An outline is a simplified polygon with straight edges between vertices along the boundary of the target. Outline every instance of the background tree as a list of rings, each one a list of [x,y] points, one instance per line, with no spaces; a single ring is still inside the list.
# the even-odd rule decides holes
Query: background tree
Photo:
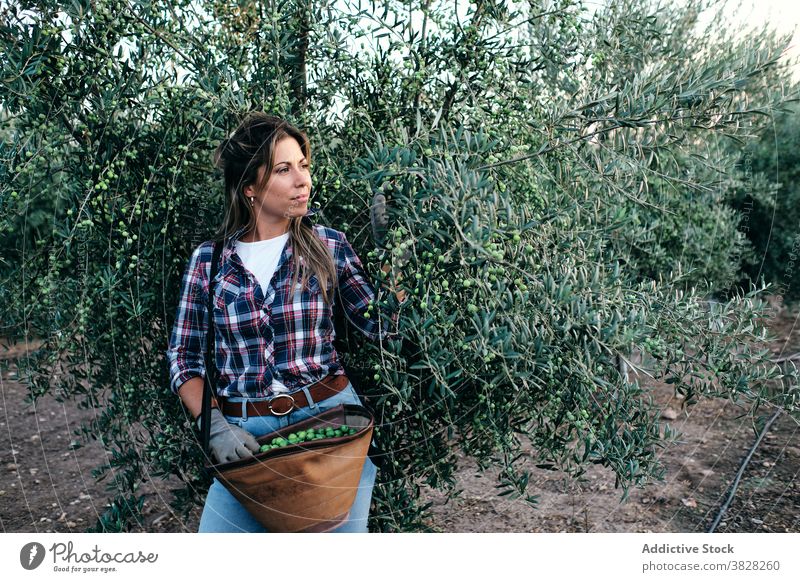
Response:
[[[742,176],[737,186],[729,195],[729,203],[742,216],[741,231],[746,234],[753,247],[752,259],[746,264],[742,284],[764,280],[772,284],[777,293],[787,301],[796,302],[800,296],[800,188],[800,162],[798,144],[800,133],[800,120],[797,103],[775,114],[765,127],[760,128],[757,140],[751,140],[745,147],[730,153],[736,156],[738,169]]]
[[[766,358],[763,288],[732,289],[723,303],[707,303],[713,283],[729,280],[745,253],[735,214],[721,204],[734,179],[719,140],[748,138],[751,127],[795,90],[774,91],[788,77],[777,59],[787,42],[762,31],[741,42],[694,30],[699,1],[681,8],[631,0],[589,13],[577,2],[523,3],[478,0],[455,12],[451,3],[372,3],[369,10],[329,3],[195,1],[137,3],[113,0],[94,3],[25,2],[3,9],[2,103],[5,120],[2,199],[4,334],[41,337],[45,344],[25,363],[32,399],[49,393],[98,410],[84,437],[101,439],[109,455],[95,475],[109,478],[112,505],[93,528],[115,532],[134,528],[143,499],[137,491],[145,478],[176,476],[186,484],[173,493],[175,508],[186,511],[208,488],[192,423],[168,388],[163,356],[175,311],[180,276],[192,249],[209,236],[222,215],[223,195],[209,155],[249,108],[280,114],[310,131],[314,159],[315,201],[324,222],[346,232],[378,284],[379,266],[389,259],[401,270],[410,302],[401,309],[401,339],[378,345],[361,342],[345,363],[371,380],[360,385],[380,413],[377,441],[384,450],[370,527],[384,531],[425,529],[425,508],[418,503],[420,484],[452,490],[457,450],[502,467],[498,492],[535,501],[520,463],[522,447],[532,447],[537,463],[580,475],[590,462],[608,466],[624,493],[663,475],[655,452],[675,435],[660,419],[639,376],[628,378],[615,364],[636,349],[645,355],[634,370],[672,383],[690,406],[702,396],[728,398],[748,408],[755,421],[764,408],[779,406],[796,415],[797,386]],[[388,199],[390,223],[385,241],[371,240],[368,207],[377,192]]]

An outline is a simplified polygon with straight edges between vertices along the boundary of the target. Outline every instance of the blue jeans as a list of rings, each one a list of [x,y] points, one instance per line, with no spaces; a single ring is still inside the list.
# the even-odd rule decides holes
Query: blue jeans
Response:
[[[198,531],[222,533],[230,532],[267,533],[265,529],[215,477],[209,489],[201,517]],[[236,424],[258,437],[271,433],[290,424],[301,421],[342,403],[351,404],[362,404],[352,385],[348,382],[347,386],[340,392],[315,404],[306,388],[302,388],[310,405],[296,410],[284,416],[251,416],[246,418],[230,416],[226,416],[228,422]],[[367,456],[361,477],[357,493],[348,521],[331,531],[335,533],[367,533],[367,522],[377,470],[373,462]],[[228,402],[242,402],[245,398],[229,398]]]

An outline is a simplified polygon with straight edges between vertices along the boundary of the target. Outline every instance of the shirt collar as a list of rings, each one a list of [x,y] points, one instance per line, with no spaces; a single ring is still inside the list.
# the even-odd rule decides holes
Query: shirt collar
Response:
[[[222,258],[223,262],[227,260],[235,248],[235,243],[247,230],[247,225],[244,225],[231,234],[226,236],[224,249]],[[312,219],[319,211],[313,208],[309,208],[301,220],[312,228],[314,223],[313,223]]]

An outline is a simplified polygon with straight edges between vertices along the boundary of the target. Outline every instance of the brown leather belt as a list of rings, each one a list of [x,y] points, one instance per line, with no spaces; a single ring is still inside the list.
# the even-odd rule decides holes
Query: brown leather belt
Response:
[[[298,390],[291,393],[278,393],[268,400],[252,401],[242,401],[232,402],[223,397],[217,398],[221,411],[224,415],[239,417],[246,416],[265,416],[269,415],[282,416],[287,414],[296,409],[306,407],[309,403],[303,390]],[[349,381],[345,374],[339,375],[330,375],[308,387],[311,397],[315,403],[326,399],[340,392],[348,385]]]

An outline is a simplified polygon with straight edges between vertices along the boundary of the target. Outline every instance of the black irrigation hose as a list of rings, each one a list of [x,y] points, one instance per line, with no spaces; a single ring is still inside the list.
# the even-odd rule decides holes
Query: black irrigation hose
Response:
[[[734,496],[740,480],[749,462],[755,451],[773,423],[783,411],[783,408],[778,408],[771,418],[766,423],[743,461],[731,486],[727,499],[720,509],[713,523],[707,533],[713,533],[727,510]]]

